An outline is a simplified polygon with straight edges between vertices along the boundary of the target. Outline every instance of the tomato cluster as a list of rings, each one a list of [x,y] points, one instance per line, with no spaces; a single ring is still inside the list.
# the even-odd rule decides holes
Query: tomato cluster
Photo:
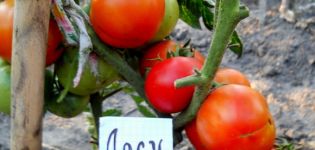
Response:
[[[185,126],[185,130],[188,137],[191,142],[197,150],[206,150],[210,149],[217,150],[225,149],[234,150],[270,150],[273,146],[275,135],[275,127],[274,122],[268,108],[266,101],[263,96],[256,91],[250,88],[250,83],[244,74],[234,69],[228,68],[220,68],[216,73],[213,81],[216,86],[211,91],[201,106],[195,119]],[[175,88],[174,82],[178,79],[189,76],[194,74],[196,69],[200,70],[204,62],[204,58],[198,51],[194,51],[192,57],[188,57],[178,56],[168,57],[168,53],[178,50],[180,46],[176,46],[175,42],[171,41],[163,41],[152,46],[145,53],[140,64],[140,72],[144,75],[145,70],[148,72],[146,77],[145,86],[145,90],[148,99],[155,109],[163,113],[175,113],[183,111],[190,103],[194,90],[194,86],[188,86],[180,88]]]
[[[138,49],[131,51],[137,58],[139,72],[145,80],[144,90],[150,104],[158,111],[165,114],[175,115],[185,110],[191,102],[196,86],[194,85],[176,88],[174,82],[178,79],[199,74],[206,59],[199,51],[165,38],[171,33],[179,17],[179,6],[176,0],[92,0],[89,14],[92,27],[102,42],[114,49]],[[204,89],[209,91],[208,95],[199,109],[196,118],[185,126],[185,130],[189,139],[197,150],[221,150],[225,149],[234,150],[271,150],[275,137],[275,126],[266,101],[260,93],[251,88],[249,80],[239,71],[229,68],[219,68],[215,75],[211,89]],[[116,69],[106,61],[93,52],[88,55],[83,67],[79,69],[80,53],[78,47],[67,47],[62,44],[62,35],[54,19],[50,19],[46,61],[46,66],[54,64],[53,73],[46,70],[45,79],[45,109],[59,116],[67,118],[73,117],[81,113],[87,106],[90,100],[90,95],[98,92],[115,81],[121,78]],[[5,60],[0,59],[0,112],[10,114],[10,65],[12,49],[13,12],[14,0],[6,0],[0,3],[0,57]],[[121,55],[125,55],[124,51],[119,51]]]
[[[85,109],[90,99],[90,95],[100,91],[103,88],[121,78],[115,69],[110,65],[93,52],[89,55],[86,62],[82,68],[79,68],[79,51],[77,47],[66,47],[62,42],[63,38],[55,20],[51,18],[49,24],[48,40],[46,62],[46,67],[54,63],[53,71],[55,76],[46,73],[47,80],[45,84],[45,108],[49,111],[59,116],[68,118],[76,116]],[[93,28],[103,42],[116,48],[140,48],[160,41],[170,34],[177,22],[179,15],[179,9],[177,0],[140,0],[136,1],[120,0],[113,1],[107,0],[93,0],[90,4],[90,12],[86,12],[90,15],[90,19]],[[13,17],[14,0],[6,0],[0,3],[0,18],[1,22],[0,27],[0,55],[1,59],[0,80],[0,112],[10,114],[10,65],[12,49]]]

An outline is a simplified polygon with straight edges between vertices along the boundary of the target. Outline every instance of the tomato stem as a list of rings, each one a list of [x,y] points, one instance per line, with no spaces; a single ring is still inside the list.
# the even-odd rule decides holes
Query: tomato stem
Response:
[[[96,132],[97,133],[96,138],[99,139],[99,119],[102,115],[102,103],[103,99],[101,95],[99,93],[95,93],[90,96],[90,104],[94,120]]]
[[[239,7],[240,3],[239,0],[218,0],[215,6],[215,28],[212,42],[208,51],[209,54],[201,71],[201,75],[198,77],[191,76],[176,80],[174,84],[178,87],[182,87],[184,85],[197,85],[191,102],[188,108],[177,116],[174,120],[174,128],[177,129],[181,128],[195,117],[198,110],[203,101],[208,94],[211,87],[211,83],[218,68],[221,63],[226,48],[227,48],[231,38],[231,36],[234,31],[236,26],[242,19],[246,18],[249,14],[248,9],[242,9],[245,7]]]

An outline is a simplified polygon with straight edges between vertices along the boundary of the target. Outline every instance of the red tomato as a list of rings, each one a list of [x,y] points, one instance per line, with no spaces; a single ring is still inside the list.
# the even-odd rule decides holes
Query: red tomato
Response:
[[[146,71],[151,68],[158,63],[159,63],[167,59],[167,52],[170,51],[175,52],[178,45],[177,43],[171,40],[165,40],[153,45],[147,50],[146,51],[140,62],[140,73],[143,75],[145,75]],[[194,51],[194,58],[203,63],[205,59],[204,57],[199,51],[195,50]]]
[[[185,131],[188,138],[191,143],[195,148],[197,150],[207,150],[203,144],[201,143],[200,138],[198,134],[196,125],[196,121],[195,119],[193,120],[185,126]]]
[[[1,19],[0,28],[0,42],[1,40],[0,49],[0,56],[4,58],[6,61],[10,62],[11,60],[12,49],[13,27],[13,19],[14,1],[10,0],[7,0],[3,2],[0,2],[0,21]],[[57,47],[61,44],[62,40],[62,36],[57,25],[55,21],[51,19],[49,25],[48,40],[48,44],[46,58],[46,66],[47,66],[55,62],[63,52],[63,49]]]
[[[165,113],[174,113],[179,112],[185,108],[189,104],[193,94],[194,90],[194,86],[189,86],[176,89],[174,85],[174,81],[181,78],[194,74],[194,69],[201,69],[202,65],[199,61],[193,58],[185,57],[175,57],[166,60],[154,66],[147,76],[145,83],[145,92],[149,101],[153,106],[155,108],[159,111]]]
[[[95,31],[100,37],[102,41],[112,46],[122,48],[133,48],[138,47],[143,45],[155,36],[155,34],[158,30],[163,20],[165,7],[165,0],[92,0],[91,4],[90,19],[92,24]]]
[[[268,109],[268,106],[265,99],[261,94],[247,86],[229,84],[218,88],[211,92],[202,105],[199,110],[196,121],[198,134],[202,143],[207,149],[216,150],[270,150],[273,146],[275,138],[275,127],[271,116]]]
[[[215,78],[214,76],[214,81],[224,84],[235,84],[244,85],[250,87],[250,83],[246,76],[237,70],[229,68],[220,68],[216,73]]]

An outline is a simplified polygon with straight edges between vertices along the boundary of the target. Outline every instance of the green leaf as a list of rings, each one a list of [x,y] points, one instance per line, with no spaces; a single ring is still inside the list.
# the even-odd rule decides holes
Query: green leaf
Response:
[[[202,17],[205,25],[209,30],[212,30],[213,28],[213,24],[214,10],[213,10],[215,3],[213,0],[204,0],[206,1],[200,0],[181,0],[177,3],[179,3],[180,13],[180,19],[181,19],[189,25],[194,28],[201,29],[200,23],[199,21],[200,17]]]
[[[189,25],[194,28],[198,28],[199,29],[201,28],[199,20],[200,16],[201,18],[201,13],[200,9],[204,7],[202,0],[180,0],[178,1],[179,5],[180,15],[180,19],[187,23]]]
[[[213,0],[204,0],[204,4],[208,7],[213,8],[215,7],[215,1]]]
[[[137,95],[132,95],[134,94],[130,95],[136,104],[137,106],[138,111],[144,116],[147,117],[156,117],[156,115],[152,112],[151,111],[149,107],[145,106],[142,104],[140,103],[144,102],[144,99],[141,97]]]
[[[138,105],[137,106],[139,111],[143,116],[148,117],[155,117],[157,116],[153,114],[155,113],[152,113],[149,109],[148,107],[147,109],[147,107],[140,104]]]
[[[213,10],[210,10],[213,8],[205,7],[202,9],[202,17],[204,24],[208,30],[213,30],[214,22],[214,14]]]
[[[102,113],[102,116],[121,116],[122,115],[122,111],[118,109],[109,109],[105,111]]]
[[[141,97],[136,95],[131,95],[132,99],[134,100],[137,105],[138,105],[145,100]]]
[[[243,45],[241,40],[239,36],[235,30],[232,35],[231,40],[228,47],[229,47],[229,49],[240,57],[242,56],[243,49]]]
[[[125,86],[123,89],[123,90],[126,94],[130,94],[135,93],[135,89],[130,86]]]

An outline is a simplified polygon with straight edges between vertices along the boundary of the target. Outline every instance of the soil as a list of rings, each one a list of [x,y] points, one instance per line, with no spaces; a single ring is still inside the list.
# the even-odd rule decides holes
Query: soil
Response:
[[[237,28],[244,44],[243,56],[239,58],[231,52],[227,51],[223,60],[222,66],[234,68],[239,70],[245,73],[251,81],[251,86],[262,93],[266,97],[268,104],[276,123],[278,137],[285,137],[292,140],[296,145],[300,145],[302,150],[310,150],[315,149],[315,70],[315,24],[311,23],[306,26],[299,26],[298,21],[311,16],[315,16],[315,13],[310,15],[309,11],[298,18],[297,23],[290,23],[281,18],[277,10],[280,4],[279,0],[268,0],[267,9],[263,10],[257,5],[258,1],[248,1],[244,1],[251,8],[251,15],[240,23]],[[44,128],[43,137],[44,149],[53,150],[86,150],[91,149],[90,140],[86,118],[89,114],[84,113],[77,117],[72,119],[62,119],[51,114],[47,114],[44,119]],[[185,41],[190,38],[193,46],[205,53],[211,41],[211,32],[204,29],[200,30],[192,29],[182,22],[179,22],[172,34],[173,38],[179,41]],[[105,101],[104,106],[110,107],[121,108],[126,116],[139,116],[138,112],[134,111],[135,105],[128,95],[122,93],[118,93]],[[8,150],[9,140],[9,117],[4,115],[0,114],[0,150]],[[192,149],[187,139],[175,148],[181,150],[185,150]]]

